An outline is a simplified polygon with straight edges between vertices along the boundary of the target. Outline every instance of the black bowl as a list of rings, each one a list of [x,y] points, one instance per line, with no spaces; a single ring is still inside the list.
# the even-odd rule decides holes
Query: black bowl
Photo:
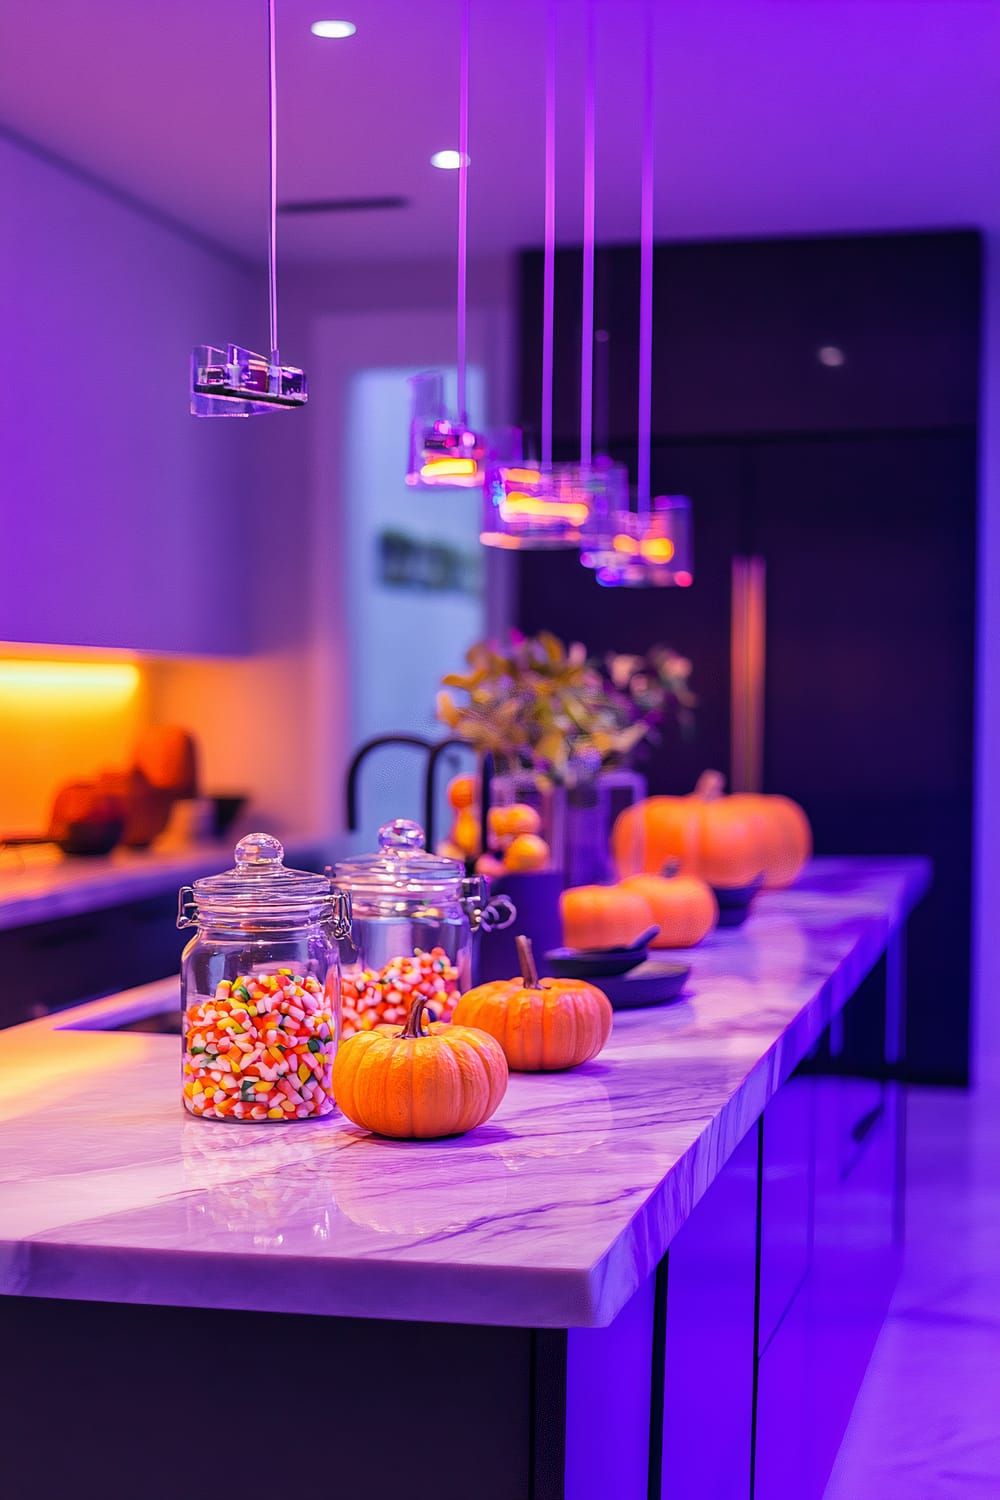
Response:
[[[760,874],[749,884],[738,887],[712,887],[719,906],[719,927],[732,927],[742,925],[748,914],[751,903],[763,883],[764,875]]]
[[[76,857],[96,857],[106,855],[120,842],[124,829],[124,819],[87,819],[70,822],[67,826],[65,836],[55,841],[64,853]]]

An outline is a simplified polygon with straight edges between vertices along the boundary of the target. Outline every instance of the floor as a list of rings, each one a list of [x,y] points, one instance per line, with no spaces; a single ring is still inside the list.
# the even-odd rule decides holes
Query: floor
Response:
[[[824,1496],[831,1500],[1000,1500],[1000,1092],[965,1093],[915,1088],[909,1098],[907,1244],[902,1274]]]

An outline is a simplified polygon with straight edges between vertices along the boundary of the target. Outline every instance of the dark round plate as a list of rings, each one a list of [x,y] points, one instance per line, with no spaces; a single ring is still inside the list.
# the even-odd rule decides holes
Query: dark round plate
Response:
[[[616,1011],[661,1005],[678,999],[691,970],[690,964],[652,959],[630,972],[606,979],[601,986]]]
[[[546,951],[544,955],[544,967],[553,977],[590,979],[623,975],[643,963],[647,958],[647,948],[626,948],[602,950],[581,950],[562,947]]]

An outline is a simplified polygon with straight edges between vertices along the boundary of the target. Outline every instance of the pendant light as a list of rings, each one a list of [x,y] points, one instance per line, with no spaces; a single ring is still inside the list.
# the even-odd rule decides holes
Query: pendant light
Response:
[[[307,381],[302,369],[281,364],[278,345],[277,314],[276,249],[277,191],[275,0],[267,0],[268,42],[269,231],[268,244],[270,356],[266,357],[231,342],[225,349],[209,346],[196,346],[192,353],[190,410],[195,416],[210,417],[248,416],[304,406],[307,400]]]
[[[684,496],[661,496],[651,501],[653,289],[654,130],[655,126],[655,65],[652,3],[647,0],[644,31],[645,65],[643,99],[643,135],[641,179],[638,438],[636,508],[594,508],[581,551],[581,563],[594,570],[598,582],[605,587],[689,586],[694,581],[690,499]]]
[[[479,488],[484,484],[487,453],[487,439],[469,426],[467,407],[467,257],[469,133],[470,0],[461,0],[458,183],[457,281],[457,412],[449,417],[444,400],[444,375],[439,371],[423,372],[410,380],[411,400],[410,442],[406,484],[419,488]]]
[[[480,539],[484,545],[515,550],[535,550],[578,547],[589,512],[588,498],[580,493],[579,477],[573,466],[552,465],[555,233],[555,131],[557,24],[556,0],[548,0],[547,17],[545,104],[545,159],[543,289],[540,464],[492,465],[484,487],[483,518]]]

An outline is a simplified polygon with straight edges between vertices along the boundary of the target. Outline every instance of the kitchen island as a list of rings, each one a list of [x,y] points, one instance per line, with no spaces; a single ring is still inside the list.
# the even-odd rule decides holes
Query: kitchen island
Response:
[[[490,1122],[461,1140],[418,1144],[377,1140],[341,1119],[271,1128],[193,1120],[180,1110],[177,1038],[111,1029],[176,1003],[173,980],[0,1034],[0,1288],[5,1335],[4,1452],[34,1455],[3,1494],[144,1500],[254,1483],[277,1461],[290,1492],[377,1500],[399,1491],[440,1500],[581,1500],[590,1497],[816,1494],[885,1304],[900,1237],[900,1095],[894,1082],[824,1076],[809,1059],[835,1054],[845,1011],[871,969],[884,962],[887,1058],[900,1052],[905,921],[930,882],[923,860],[815,860],[792,890],[761,894],[743,928],[719,932],[691,954],[692,974],[680,1002],[617,1016],[610,1044],[596,1061],[566,1075],[513,1075],[505,1101]],[[221,1449],[199,1435],[203,1413],[226,1420]]]

